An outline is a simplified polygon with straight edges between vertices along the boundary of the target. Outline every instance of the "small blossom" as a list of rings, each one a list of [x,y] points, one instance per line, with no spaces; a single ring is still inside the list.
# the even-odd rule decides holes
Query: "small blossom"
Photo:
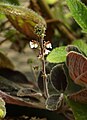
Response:
[[[50,42],[49,44],[46,45],[46,48],[51,48],[52,50],[52,46]]]
[[[31,48],[38,48],[38,44],[35,40],[31,40],[33,41],[29,41],[31,42],[29,43]]]
[[[45,49],[44,54],[44,55],[48,55],[50,52],[50,50]]]
[[[47,49],[48,48],[52,49],[52,43],[51,45],[50,41],[48,41],[44,43],[44,45]]]

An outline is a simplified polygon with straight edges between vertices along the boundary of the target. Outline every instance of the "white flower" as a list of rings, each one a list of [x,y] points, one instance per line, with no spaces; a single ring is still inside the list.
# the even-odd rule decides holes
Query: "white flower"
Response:
[[[48,55],[50,52],[50,50],[45,49],[44,54],[44,55]]]
[[[52,44],[50,42],[46,44],[46,48],[48,48],[52,49]]]
[[[38,43],[35,41],[30,41],[30,43],[29,43],[31,48],[38,48]]]

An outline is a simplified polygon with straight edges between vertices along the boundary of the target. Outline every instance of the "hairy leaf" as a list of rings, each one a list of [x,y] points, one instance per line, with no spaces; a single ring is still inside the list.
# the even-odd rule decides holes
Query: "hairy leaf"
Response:
[[[48,110],[55,111],[56,110],[61,106],[63,98],[63,94],[61,92],[60,96],[59,94],[54,94],[48,97],[48,98],[46,102],[46,107]]]
[[[75,40],[75,42],[74,40],[72,44],[76,46],[87,56],[87,44],[83,41],[85,40]]]
[[[68,45],[66,48],[67,53],[68,52],[73,51],[80,53],[81,53],[81,52],[77,46],[72,45]]]
[[[51,62],[52,63],[60,63],[65,62],[66,58],[66,55],[67,53],[65,49],[66,47],[65,46],[61,46],[61,47],[56,48],[52,50],[52,51],[47,57],[47,61]]]
[[[66,64],[69,71],[69,74],[73,81],[77,84],[83,86],[87,86],[87,58],[81,54],[80,54],[76,52],[71,51],[71,52],[68,53],[66,59]]]
[[[39,37],[44,36],[46,28],[46,23],[44,19],[39,15],[37,13],[30,9],[19,6],[16,6],[8,4],[0,3],[0,11],[5,14],[14,27],[18,30],[25,35],[30,37],[34,39],[34,38],[38,38]]]
[[[67,85],[66,77],[63,70],[63,65],[61,64],[54,66],[51,71],[50,74],[50,79],[52,84],[56,90],[60,91],[64,91],[66,89]]]

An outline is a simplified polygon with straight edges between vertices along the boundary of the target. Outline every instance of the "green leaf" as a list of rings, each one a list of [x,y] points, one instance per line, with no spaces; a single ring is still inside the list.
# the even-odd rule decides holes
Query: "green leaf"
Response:
[[[83,104],[75,102],[71,100],[68,100],[70,106],[71,106],[73,113],[75,117],[75,120],[87,120],[87,112],[86,114],[87,110],[87,104]]]
[[[80,26],[83,30],[84,31],[86,31],[87,33],[87,8],[83,3],[78,0],[67,0],[67,4],[73,16],[76,21]]]
[[[65,46],[61,46],[61,47],[56,48],[52,50],[52,51],[47,57],[47,61],[51,62],[52,63],[60,63],[65,62],[66,58],[66,55],[67,53],[65,49],[66,47]]]
[[[87,44],[83,41],[85,40],[75,40],[75,42],[74,40],[72,44],[78,47],[81,51],[85,53],[86,57],[87,55]]]

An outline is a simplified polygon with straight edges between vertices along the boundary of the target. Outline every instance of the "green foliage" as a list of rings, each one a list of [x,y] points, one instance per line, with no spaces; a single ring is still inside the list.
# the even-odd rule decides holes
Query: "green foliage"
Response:
[[[19,1],[17,0],[0,0],[0,2],[4,2],[7,3],[7,2],[11,4],[18,5],[19,5]]]
[[[67,0],[67,5],[68,5],[71,12],[73,16],[76,21],[81,27],[83,30],[83,31],[87,32],[87,8],[83,3],[78,0]]]
[[[87,55],[87,44],[83,41],[85,40],[75,40],[75,42],[74,40],[72,44],[78,47],[81,51],[85,53],[86,57]]]
[[[61,47],[56,48],[52,50],[52,51],[47,57],[47,61],[51,62],[52,63],[61,63],[65,61],[66,59],[66,55],[67,53],[65,49],[66,47],[65,46],[61,46]]]
[[[51,51],[51,52],[47,57],[47,61],[51,62],[52,63],[60,63],[65,62],[66,58],[66,53],[67,55],[66,48],[65,46],[61,46],[61,47],[56,48]],[[82,40],[76,40],[74,41],[73,41],[72,45],[74,45],[78,47],[86,56],[87,54],[87,44]]]
[[[83,104],[75,102],[71,100],[68,100],[69,104],[71,107],[73,111],[74,117],[75,115],[75,120],[87,120],[87,113],[86,115],[87,108],[87,104]]]

